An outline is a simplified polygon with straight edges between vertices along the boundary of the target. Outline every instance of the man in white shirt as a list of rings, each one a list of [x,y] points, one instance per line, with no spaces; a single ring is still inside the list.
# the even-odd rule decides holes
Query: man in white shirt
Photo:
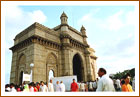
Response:
[[[10,92],[17,92],[15,88],[15,86],[12,82],[10,85]]]
[[[84,92],[85,90],[85,84],[82,80],[80,87],[80,91]]]
[[[120,81],[121,80],[117,79],[116,78],[115,83],[117,87],[116,86],[116,91],[120,91],[121,89]]]
[[[56,83],[56,92],[60,92],[61,90],[60,85],[58,80]]]
[[[50,92],[54,92],[54,87],[53,86],[52,79],[51,79],[49,84],[48,85],[48,91]]]
[[[93,86],[91,80],[89,83],[89,91],[93,91]]]
[[[106,91],[110,92],[114,92],[115,90],[112,79],[108,78],[110,77],[106,75],[106,70],[104,68],[100,68],[98,72],[99,77],[101,77],[98,83],[97,90],[95,91],[103,92],[101,91],[105,91],[108,92]]]
[[[42,92],[48,92],[48,89],[46,85],[45,86],[43,81],[41,81],[41,83],[39,91]]]
[[[60,83],[60,90],[61,92],[65,92],[65,86],[62,80]]]

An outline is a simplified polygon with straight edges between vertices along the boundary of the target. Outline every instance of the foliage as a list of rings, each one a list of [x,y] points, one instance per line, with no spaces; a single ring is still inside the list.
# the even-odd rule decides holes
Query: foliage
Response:
[[[134,68],[130,70],[126,70],[122,72],[119,72],[113,75],[113,78],[116,79],[121,79],[128,73],[129,73],[132,79],[133,79],[133,78],[135,75],[135,68]]]

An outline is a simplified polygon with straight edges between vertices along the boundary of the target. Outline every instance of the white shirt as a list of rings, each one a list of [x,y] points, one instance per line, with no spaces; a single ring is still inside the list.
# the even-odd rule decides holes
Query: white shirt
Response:
[[[103,75],[99,81],[98,84],[96,92],[97,91],[115,91],[115,90],[112,79],[108,78],[110,77],[106,75]]]
[[[29,90],[30,92],[34,92],[34,88],[32,86]]]
[[[48,91],[50,92],[54,92],[54,88],[52,83],[49,83],[48,86]]]
[[[61,92],[65,92],[65,86],[62,82],[60,85]]]
[[[61,91],[60,84],[56,84],[56,92],[60,92]]]
[[[89,89],[93,89],[92,84],[92,82],[89,82]]]
[[[8,90],[6,91],[10,92],[10,87],[8,87],[4,90]]]
[[[42,85],[44,86],[40,85],[40,90],[38,91],[43,92],[48,92],[48,89],[46,85]]]
[[[81,88],[80,86],[81,90],[85,90],[85,83],[81,83]]]
[[[97,88],[97,82],[93,82],[93,88]]]
[[[115,82],[115,83],[117,86],[117,88],[121,88],[120,81],[118,78]]]
[[[10,87],[10,92],[17,92],[15,88],[13,86],[11,89]]]

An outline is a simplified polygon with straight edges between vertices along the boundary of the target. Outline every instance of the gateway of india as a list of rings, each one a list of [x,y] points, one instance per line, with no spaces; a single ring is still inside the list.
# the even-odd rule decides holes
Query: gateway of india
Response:
[[[77,75],[77,80],[80,81],[92,81],[96,79],[97,75],[97,69],[96,60],[97,58],[94,53],[95,53],[94,49],[90,48],[90,47],[87,42],[87,40],[86,29],[82,26],[80,31],[78,31],[72,27],[68,25],[68,19],[67,15],[63,12],[60,18],[61,22],[61,24],[51,29],[43,25],[36,22],[18,34],[16,36],[14,40],[14,46],[9,49],[12,50],[12,61],[10,77],[10,83],[20,84],[22,83],[22,79],[23,73],[30,74],[32,68],[32,81],[35,82],[39,82],[41,81],[48,82],[49,78],[49,72],[53,70],[54,77],[70,76]],[[31,68],[29,64],[33,63],[34,67]]]

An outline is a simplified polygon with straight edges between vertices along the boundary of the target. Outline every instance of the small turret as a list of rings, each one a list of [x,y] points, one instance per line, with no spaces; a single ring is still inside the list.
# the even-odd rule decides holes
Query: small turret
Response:
[[[67,24],[67,19],[68,19],[67,15],[63,12],[60,18],[61,20],[61,24]]]
[[[81,30],[80,30],[82,34],[83,38],[83,41],[86,45],[87,43],[86,37],[87,38],[86,34],[86,30],[84,26],[82,24]]]
[[[84,26],[82,24],[81,30],[80,30],[82,34],[82,35],[86,37],[86,30]]]

